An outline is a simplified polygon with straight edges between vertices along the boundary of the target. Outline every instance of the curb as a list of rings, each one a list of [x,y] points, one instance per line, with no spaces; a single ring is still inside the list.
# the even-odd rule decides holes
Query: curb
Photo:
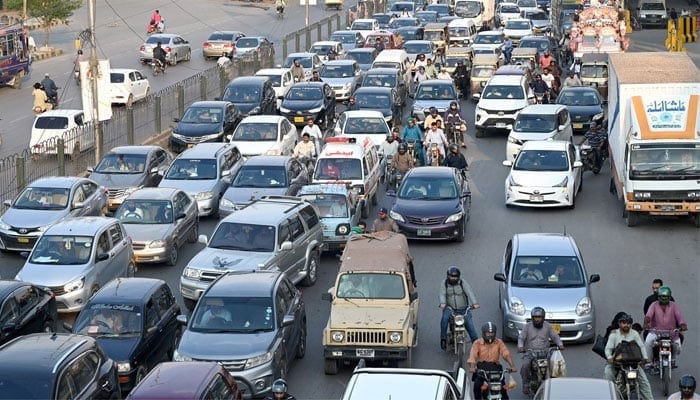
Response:
[[[52,48],[50,51],[46,52],[35,52],[33,56],[32,57],[32,61],[38,61],[42,60],[59,56],[63,54],[65,50],[58,48]]]

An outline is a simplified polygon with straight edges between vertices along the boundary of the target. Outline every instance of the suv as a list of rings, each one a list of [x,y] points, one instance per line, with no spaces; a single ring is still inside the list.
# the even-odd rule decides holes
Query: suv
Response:
[[[174,355],[174,361],[214,361],[223,365],[234,378],[245,398],[266,396],[276,378],[286,378],[292,359],[305,357],[307,333],[305,305],[301,293],[292,283],[285,273],[277,270],[263,271],[233,271],[218,278],[205,292],[189,319],[184,314],[177,318],[187,326]]]
[[[301,282],[306,286],[312,286],[316,280],[323,240],[322,228],[317,214],[311,204],[296,197],[274,196],[267,196],[256,201],[228,216],[219,223],[210,239],[205,235],[199,235],[199,241],[207,246],[193,257],[183,271],[180,282],[180,290],[187,308],[192,309],[201,295],[214,280],[229,271],[258,269],[265,270],[282,270],[295,283]]]
[[[532,140],[559,140],[573,142],[573,134],[571,121],[567,107],[559,104],[534,104],[526,107],[517,114],[514,124],[507,127],[511,129],[506,146],[506,160],[510,161],[514,161],[523,144],[527,141]]]
[[[528,87],[526,75],[494,75],[488,82],[480,95],[473,95],[480,99],[475,110],[475,137],[482,138],[487,130],[507,130],[509,125],[514,124],[517,113],[531,103],[531,89]]]
[[[175,399],[205,399],[242,400],[242,395],[234,379],[220,363],[195,361],[193,362],[162,362],[155,366],[151,371],[129,394],[126,398],[130,400],[150,400],[162,398]]]
[[[231,178],[240,166],[242,158],[238,149],[235,145],[228,143],[201,143],[196,146],[181,153],[172,163],[164,175],[158,187],[166,187],[179,188],[183,190],[197,201],[199,216],[217,215],[219,210],[219,203],[230,182]]]
[[[417,321],[419,301],[415,283],[412,259],[405,236],[397,233],[383,231],[378,233],[351,236],[345,246],[335,286],[321,297],[331,302],[331,313],[323,332],[324,370],[326,374],[337,374],[341,364],[365,358],[375,360],[395,362],[399,367],[411,368],[412,350],[417,344]]]

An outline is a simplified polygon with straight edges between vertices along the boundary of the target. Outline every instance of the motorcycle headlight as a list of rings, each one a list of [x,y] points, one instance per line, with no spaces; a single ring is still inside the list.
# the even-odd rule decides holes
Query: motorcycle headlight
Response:
[[[401,222],[405,222],[404,218],[398,213],[392,210],[391,209],[389,215],[393,220]]]
[[[195,197],[196,200],[208,200],[214,197],[214,193],[210,191],[206,191],[208,192],[201,192],[196,194]]]
[[[82,289],[84,287],[85,279],[84,277],[80,279],[69,283],[63,286],[65,287],[63,288],[65,293],[69,293],[78,290]]]
[[[273,357],[273,352],[268,352],[259,356],[248,359],[246,362],[244,369],[248,369],[253,368],[271,361]]]
[[[173,361],[180,362],[192,361],[192,358],[184,355],[175,350],[173,356]]]
[[[0,221],[0,229],[3,230],[7,230],[11,229],[11,226],[5,223],[1,220]]]
[[[524,315],[525,313],[525,308],[523,302],[518,298],[514,296],[510,298],[509,303],[509,307],[511,312],[517,315]]]
[[[445,223],[455,222],[460,220],[463,216],[463,212],[461,210],[460,212],[450,215],[445,221]]]
[[[118,372],[127,372],[131,371],[131,366],[129,362],[118,362],[117,365]]]
[[[508,185],[511,186],[521,186],[520,184],[515,181],[512,175],[509,175],[508,180]]]
[[[635,370],[627,370],[626,373],[627,379],[632,380],[637,379],[637,371]]]
[[[568,177],[565,177],[561,182],[553,186],[554,187],[567,187],[568,183]]]
[[[454,322],[455,326],[459,327],[464,326],[465,322],[465,317],[462,315],[456,315],[454,318]]]
[[[592,305],[589,297],[584,297],[577,303],[576,308],[576,314],[579,316],[587,315],[590,314]]]
[[[199,279],[201,275],[201,270],[189,267],[186,267],[183,271],[183,277],[187,278],[188,279]]]
[[[319,113],[322,109],[322,107],[321,106],[308,110],[309,113]]]
[[[496,384],[491,384],[491,389],[494,391],[500,391],[501,389],[501,384],[499,383],[494,383]]]
[[[342,342],[344,338],[344,333],[341,331],[333,331],[331,334],[331,339],[335,342]]]
[[[389,336],[390,341],[393,343],[399,343],[401,340],[402,336],[402,332],[391,332]]]
[[[151,241],[148,245],[149,248],[162,248],[166,247],[167,243],[166,241],[162,240],[154,240],[156,241]]]

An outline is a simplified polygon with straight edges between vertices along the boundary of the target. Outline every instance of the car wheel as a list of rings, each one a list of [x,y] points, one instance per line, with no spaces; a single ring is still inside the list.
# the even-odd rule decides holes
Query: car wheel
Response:
[[[177,57],[174,53],[171,58],[171,60],[170,64],[173,66],[175,66],[177,63]]]
[[[286,355],[283,355],[279,362],[279,368],[278,372],[277,379],[287,379],[288,371],[288,361]]]
[[[173,360],[174,354],[179,344],[179,342],[182,336],[182,329],[178,328],[175,333],[175,337],[171,346],[167,353],[167,355],[168,359],[165,361],[169,361]]]
[[[149,97],[151,94],[151,88],[149,88],[151,87],[147,88],[146,93],[145,91],[144,99]]]
[[[54,321],[50,320],[49,320],[45,322],[42,329],[42,332],[47,333],[52,333],[56,332],[56,325]]]
[[[196,221],[193,226],[191,230],[190,234],[188,237],[188,242],[191,243],[196,243],[198,239],[198,221]]]
[[[302,320],[302,325],[298,344],[297,349],[295,356],[298,360],[304,358],[306,351],[307,332],[306,319]]]
[[[633,212],[627,211],[625,217],[626,223],[628,227],[633,227],[637,225],[639,217],[638,216],[636,212]]]
[[[147,370],[142,364],[137,370],[134,383],[136,385],[142,381],[145,377],[147,374]]]
[[[126,277],[133,277],[135,276],[136,268],[134,263],[132,262],[130,262],[127,267],[126,273]]]
[[[90,292],[90,298],[94,296],[99,290],[100,289],[99,285],[93,285]]]
[[[475,128],[475,137],[478,138],[483,138],[485,135],[483,130],[478,128]]]
[[[700,213],[695,213],[692,218],[693,218],[693,222],[695,226],[696,227],[700,228]]]
[[[177,244],[174,240],[169,251],[169,256],[167,259],[166,264],[169,266],[175,266],[177,263],[179,254],[178,253],[178,248]]]
[[[455,239],[458,242],[464,242],[465,237],[466,225],[466,214],[462,219],[462,221],[458,234]]]
[[[314,285],[317,279],[318,266],[319,262],[318,263],[319,258],[318,253],[315,251],[311,253],[309,263],[307,269],[307,273],[302,283],[305,286],[309,287]]]
[[[195,307],[197,303],[197,301],[191,299],[185,298],[182,299],[185,301],[183,301],[186,308],[191,311],[194,310]]]
[[[327,375],[334,375],[338,374],[339,367],[338,360],[332,359],[324,359],[324,373]]]
[[[188,50],[185,56],[185,61],[190,61],[191,59],[191,50]]]

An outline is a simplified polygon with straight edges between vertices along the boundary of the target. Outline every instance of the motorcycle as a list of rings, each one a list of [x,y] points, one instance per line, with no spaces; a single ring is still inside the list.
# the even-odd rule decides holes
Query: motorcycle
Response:
[[[166,72],[166,63],[164,63],[159,60],[155,58],[151,60],[151,65],[153,72],[154,77],[160,73],[165,74]]]
[[[584,171],[591,171],[595,174],[599,173],[601,169],[600,167],[596,166],[595,153],[590,145],[585,141],[581,146],[580,150],[581,158],[582,164],[583,162]],[[601,150],[601,159],[600,164],[601,166],[608,157],[609,159],[609,153],[607,144],[606,142]]]
[[[536,92],[534,93],[536,100],[536,104],[547,104],[549,103],[548,99],[547,92]]]
[[[638,362],[619,362],[615,361],[613,365],[615,369],[615,384],[625,400],[635,400],[639,399],[638,372]]]
[[[161,17],[161,20],[159,24],[151,23],[153,24],[148,24],[147,29],[147,35],[153,34],[156,33],[163,33],[165,29],[165,19]]]
[[[299,157],[299,161],[304,165],[306,166],[308,175],[308,182],[311,182],[313,178],[314,170],[315,170],[316,158],[314,157],[302,156],[304,157]]]
[[[459,145],[464,142],[464,133],[462,129],[462,125],[466,126],[466,123],[463,121],[459,121],[458,123],[446,122],[445,127],[445,133],[449,143],[453,143]]]
[[[422,145],[420,141],[418,140],[415,140],[411,141],[407,141],[407,152],[414,161],[414,165],[416,166],[420,165],[419,162],[417,150],[417,146],[421,146]]]
[[[384,158],[384,168],[382,177],[383,179],[383,183],[386,183],[388,188],[391,166],[391,162],[393,158],[393,155],[385,155]]]
[[[432,166],[438,166],[442,165],[443,157],[440,152],[438,146],[440,145],[437,143],[430,143],[428,151],[428,156],[427,165]]]
[[[673,330],[652,330],[657,335],[653,345],[653,350],[652,373],[659,376],[663,383],[663,388],[664,396],[668,396],[671,386],[671,372],[673,365],[675,355],[673,346],[672,335],[679,332],[678,328]]]
[[[551,377],[550,360],[553,351],[559,349],[556,347],[551,347],[548,349],[528,349],[527,353],[531,355],[531,376],[529,389],[530,393],[536,393],[542,383]]]
[[[484,381],[481,387],[482,399],[489,400],[501,400],[502,398],[503,383],[506,379],[508,377],[509,371],[498,365],[499,369],[486,370],[484,369],[477,369],[477,373]]]
[[[467,339],[466,318],[466,313],[473,309],[472,305],[468,307],[464,314],[455,312],[455,310],[451,307],[447,306],[451,313],[448,324],[447,339],[447,351],[453,351],[457,359],[458,367],[462,368],[465,357],[465,348]]]

